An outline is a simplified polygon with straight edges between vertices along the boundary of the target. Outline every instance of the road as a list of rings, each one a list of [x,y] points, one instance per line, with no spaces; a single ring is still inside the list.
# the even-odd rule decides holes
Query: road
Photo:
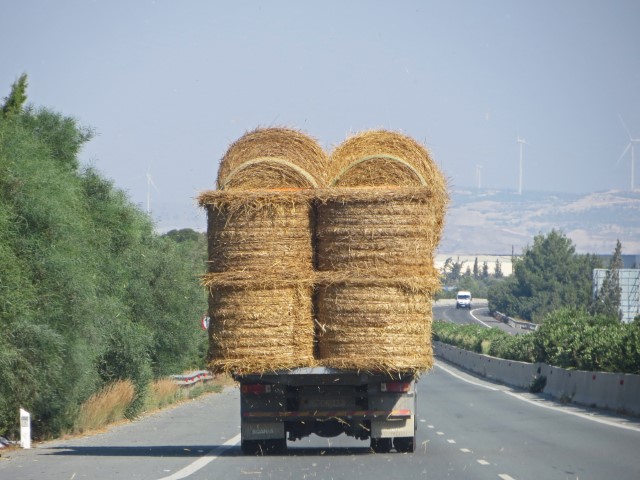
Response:
[[[481,325],[488,328],[498,328],[510,334],[517,334],[526,333],[526,330],[516,329],[490,316],[486,300],[476,300],[473,304],[471,310],[465,309],[455,309],[455,300],[441,300],[436,302],[433,307],[433,318],[436,320],[444,320],[460,324],[474,324]]]
[[[539,397],[480,380],[443,362],[437,362],[436,367],[421,378],[418,387],[418,450],[412,454],[372,454],[367,443],[343,437],[324,439],[316,437],[299,442],[290,442],[287,455],[263,457],[242,457],[239,446],[239,395],[237,389],[229,388],[222,393],[198,399],[92,436],[73,438],[38,444],[32,450],[0,451],[0,480],[108,479],[121,478],[147,480],[208,479],[395,479],[399,478],[511,479],[639,479],[638,447],[640,443],[640,419],[630,421],[556,405]]]

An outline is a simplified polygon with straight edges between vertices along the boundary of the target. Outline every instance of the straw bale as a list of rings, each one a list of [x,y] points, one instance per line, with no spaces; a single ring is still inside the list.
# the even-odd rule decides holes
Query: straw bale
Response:
[[[433,202],[433,192],[425,187],[380,188],[339,188],[318,190],[316,194],[317,200],[315,234],[315,243],[317,254],[317,268],[321,271],[342,270],[391,269],[397,272],[407,269],[417,272],[431,271],[433,264],[433,254],[439,242],[443,225],[438,206]]]
[[[427,149],[412,138],[397,132],[382,130],[369,130],[351,136],[335,149],[329,157],[329,168],[328,177],[332,186],[342,187],[389,186],[425,186],[431,190],[434,203],[441,209],[435,213],[444,218],[444,212],[448,199],[446,179],[432,159]]]
[[[428,370],[433,365],[433,354],[431,342],[432,298],[431,281],[422,282],[417,278],[400,279],[371,277],[354,279],[347,281],[319,282],[316,297],[318,348],[318,361],[324,365],[334,368],[392,372],[421,371]]]
[[[198,198],[199,203],[207,209],[208,232],[209,272],[219,272],[236,271],[257,272],[278,271],[288,276],[295,275],[299,271],[310,271],[313,267],[312,224],[311,192],[307,191],[293,191],[213,191],[203,192]]]
[[[220,164],[217,182],[218,189],[238,189],[247,190],[259,188],[311,188],[324,185],[327,171],[327,155],[315,139],[301,132],[290,128],[273,127],[271,128],[259,128],[246,133],[230,145]]]
[[[232,279],[226,282],[223,277],[212,275],[209,291],[209,315],[211,319],[209,330],[209,366],[213,372],[244,374],[283,370],[313,365],[314,333],[314,323],[312,315],[312,288],[309,282],[272,282],[268,285],[264,282],[255,282]]]

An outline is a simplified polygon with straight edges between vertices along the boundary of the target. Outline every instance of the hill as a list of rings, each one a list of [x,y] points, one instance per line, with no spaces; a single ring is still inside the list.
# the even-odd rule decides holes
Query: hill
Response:
[[[448,254],[468,254],[475,253],[503,255],[514,253],[519,255],[524,248],[531,243],[534,236],[540,233],[546,233],[554,229],[564,232],[575,244],[577,253],[609,254],[614,250],[616,239],[620,239],[625,253],[640,253],[640,192],[610,191],[585,194],[575,194],[540,192],[527,192],[520,196],[513,192],[494,190],[458,190],[453,192],[445,229],[439,251]]]

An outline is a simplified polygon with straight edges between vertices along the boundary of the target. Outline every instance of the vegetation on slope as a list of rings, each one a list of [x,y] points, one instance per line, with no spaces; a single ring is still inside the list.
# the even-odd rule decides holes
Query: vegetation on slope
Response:
[[[26,76],[22,76],[15,84],[0,113],[0,435],[11,436],[17,432],[19,406],[32,412],[36,437],[50,436],[70,427],[82,403],[116,380],[130,380],[136,392],[126,414],[133,417],[143,407],[145,391],[152,379],[202,366],[207,340],[197,321],[206,309],[206,297],[196,277],[205,271],[206,241],[201,233],[156,235],[151,219],[96,170],[80,166],[77,156],[83,145],[92,138],[92,132],[70,118],[49,110],[25,107]]]

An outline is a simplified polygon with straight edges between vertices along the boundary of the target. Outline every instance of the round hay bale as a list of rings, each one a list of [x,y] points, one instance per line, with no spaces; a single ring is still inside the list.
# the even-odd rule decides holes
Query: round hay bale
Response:
[[[432,193],[434,202],[442,210],[437,213],[443,217],[448,198],[446,179],[432,159],[427,149],[412,138],[397,132],[382,130],[370,130],[353,135],[336,148],[330,155],[328,177],[331,186],[340,187],[422,186],[426,186]]]
[[[307,272],[313,270],[313,261],[311,192],[302,190],[282,191],[218,191],[207,191],[199,195],[198,202],[207,209],[208,232],[209,272],[227,272],[232,271],[263,272],[278,271],[287,277],[294,275],[299,271]]]
[[[332,368],[395,372],[420,371],[428,370],[433,365],[433,355],[431,343],[432,299],[432,283],[419,278],[385,279],[376,277],[351,279],[345,281],[324,279],[319,282],[316,294],[318,349],[318,362]]]
[[[312,366],[314,345],[314,323],[312,315],[312,287],[310,282],[246,281],[209,273],[202,281],[209,289],[209,315],[211,319],[209,327],[209,368],[216,373],[233,373],[237,374],[258,373]]]
[[[357,271],[376,270],[411,271],[415,273],[431,272],[433,265],[433,254],[439,242],[443,224],[442,216],[438,215],[440,207],[434,202],[433,192],[425,187],[379,188],[343,188],[325,189],[316,191],[317,206],[316,211],[315,239],[317,268],[321,271],[333,271],[346,270]]]
[[[246,133],[231,145],[222,159],[218,172],[217,185],[219,189],[239,189],[244,190],[282,188],[313,188],[324,185],[326,181],[327,155],[315,139],[294,129],[274,127],[272,128],[260,128]]]

